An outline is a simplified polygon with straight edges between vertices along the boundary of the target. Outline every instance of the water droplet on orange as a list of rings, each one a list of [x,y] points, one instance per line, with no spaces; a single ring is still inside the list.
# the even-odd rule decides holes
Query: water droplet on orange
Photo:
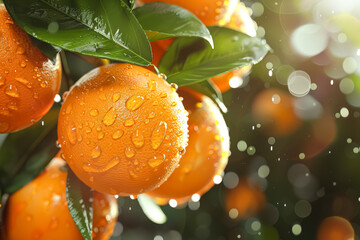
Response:
[[[166,133],[167,127],[167,126],[166,122],[161,121],[159,125],[153,130],[151,137],[151,144],[153,149],[157,149],[160,146],[164,139]]]
[[[127,158],[131,158],[134,157],[135,153],[136,153],[134,149],[131,147],[126,147],[125,150],[125,154]]]
[[[114,103],[118,101],[120,98],[120,93],[114,93],[112,99],[112,100]]]
[[[168,93],[166,92],[162,92],[160,95],[161,98],[165,98],[168,97]]]
[[[136,122],[132,119],[129,119],[125,121],[124,124],[126,127],[130,127],[134,125],[135,123]]]
[[[69,104],[66,108],[66,114],[70,114],[72,110],[72,104]]]
[[[4,22],[7,24],[14,24],[14,22],[12,20],[8,19]]]
[[[160,165],[164,162],[165,158],[165,155],[160,155],[158,156],[154,156],[154,158],[150,159],[148,162],[149,165],[154,168],[155,167],[159,166]]]
[[[148,116],[149,119],[153,119],[155,117],[155,113],[153,112],[151,112]]]
[[[159,102],[157,101],[155,101],[151,104],[154,106],[158,106],[159,104]]]
[[[157,82],[154,80],[149,80],[148,85],[150,91],[155,91],[157,88]]]
[[[21,67],[24,68],[27,66],[27,65],[25,61],[21,61],[20,64]]]
[[[12,85],[9,85],[5,90],[5,94],[6,94],[11,97],[17,98],[19,97],[18,88],[17,90],[16,86]]]
[[[72,124],[68,126],[67,131],[68,138],[71,144],[76,144],[77,140],[77,137],[76,128],[74,124]]]
[[[127,109],[131,111],[135,111],[136,109],[140,108],[142,104],[143,104],[145,100],[144,101],[144,97],[136,95],[135,95],[131,97],[127,100],[126,105]]]
[[[171,86],[172,90],[176,92],[178,89],[178,85],[174,83],[171,83]]]
[[[82,166],[83,170],[89,173],[98,173],[105,172],[109,170],[114,167],[120,163],[120,158],[118,157],[113,157],[109,162],[104,165],[100,166],[93,165],[91,164],[86,164]]]
[[[132,178],[136,179],[138,176],[133,172],[135,171],[129,170],[129,174]]]
[[[5,83],[5,78],[4,78],[0,76],[0,87],[4,85]]]
[[[98,139],[100,140],[104,138],[105,134],[106,133],[100,132],[98,135]]]
[[[50,231],[51,230],[55,230],[59,225],[57,218],[53,216],[49,226]]]
[[[113,133],[112,137],[114,140],[118,139],[123,136],[124,132],[123,130],[117,130],[117,131]]]
[[[135,147],[137,148],[141,148],[144,144],[144,136],[141,134],[140,134],[138,130],[134,133],[133,133],[132,137],[132,141]]]
[[[25,49],[23,47],[19,46],[16,51],[16,54],[21,55],[25,53]]]
[[[90,115],[94,117],[98,115],[98,113],[99,113],[97,109],[93,109],[90,111]]]
[[[105,115],[103,121],[103,123],[107,126],[109,126],[113,124],[114,123],[117,116],[115,112],[114,108],[111,108]]]
[[[94,157],[94,159],[99,157],[101,154],[101,148],[98,146],[97,146],[92,150],[91,155],[93,159]]]

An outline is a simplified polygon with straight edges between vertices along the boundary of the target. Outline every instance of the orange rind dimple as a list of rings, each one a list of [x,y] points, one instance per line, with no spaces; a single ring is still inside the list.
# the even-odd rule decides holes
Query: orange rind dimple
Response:
[[[95,69],[84,76],[73,87],[66,97],[59,115],[58,132],[59,141],[66,160],[73,171],[81,180],[94,189],[101,192],[126,196],[139,194],[150,190],[158,186],[167,179],[176,167],[181,157],[180,153],[187,145],[187,114],[175,89],[164,80],[152,72],[144,68],[129,64],[116,64],[105,66]]]
[[[5,224],[5,229],[6,239],[11,240],[21,240],[28,239],[45,240],[49,239],[54,240],[62,240],[66,239],[79,240],[84,239],[74,223],[69,211],[66,198],[66,187],[67,171],[64,167],[65,163],[61,158],[54,158],[50,163],[44,172],[31,182],[10,196],[6,205]],[[118,208],[116,198],[110,195],[94,192],[93,199],[93,240],[106,240],[110,238],[116,223],[118,215]]]
[[[207,97],[199,94],[189,89],[184,88],[180,88],[179,93],[184,100],[183,102],[186,110],[189,112],[189,144],[179,163],[179,167],[172,174],[167,181],[163,183],[160,187],[148,193],[152,197],[156,198],[158,203],[167,203],[172,199],[176,200],[178,204],[188,201],[195,193],[200,196],[209,190],[214,184],[213,178],[217,175],[221,176],[227,164],[228,158],[230,153],[229,148],[229,135],[227,127],[221,113],[215,104]]]
[[[27,127],[33,124],[39,120],[46,114],[53,104],[55,95],[58,93],[61,81],[61,73],[60,60],[59,55],[55,64],[39,50],[36,46],[32,44],[28,35],[18,26],[12,21],[4,6],[0,5],[0,80],[0,133],[5,133],[17,131]]]

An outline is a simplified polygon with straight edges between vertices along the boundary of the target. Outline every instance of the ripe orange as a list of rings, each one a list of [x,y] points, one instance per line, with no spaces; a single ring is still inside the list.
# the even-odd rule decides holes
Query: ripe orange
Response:
[[[238,186],[233,189],[229,190],[226,195],[226,209],[230,217],[236,219],[245,219],[251,217],[255,215],[265,206],[266,198],[264,194],[257,185],[251,184],[245,180],[241,180],[238,185]]]
[[[28,35],[18,26],[13,21],[5,9],[4,5],[0,5],[0,99],[0,133],[13,132],[28,127],[40,119],[46,114],[53,104],[55,95],[58,93],[61,81],[61,71],[59,57],[57,63],[54,65],[49,58],[42,53],[37,47],[32,44]]]
[[[230,10],[231,2],[234,2],[234,0],[198,0],[194,1],[188,0],[138,0],[137,3],[141,4],[145,3],[156,2],[162,2],[177,5],[191,12],[195,15],[206,25],[214,25]]]
[[[354,230],[350,222],[347,220],[341,217],[336,216],[332,216],[332,217],[325,218],[321,223],[318,229],[317,236],[317,240],[353,240],[355,239],[354,234]]]
[[[157,199],[159,203],[167,203],[171,199],[175,199],[179,204],[187,201],[191,198],[193,194],[197,194],[201,195],[208,191],[214,184],[213,179],[215,175],[221,175],[227,164],[229,153],[229,133],[225,122],[221,113],[215,104],[207,97],[199,94],[189,89],[181,88],[179,94],[185,99],[183,101],[185,108],[189,113],[189,144],[184,155],[180,160],[179,167],[173,173],[166,182],[165,182],[158,188],[148,193],[151,196]]]
[[[243,3],[239,2],[236,7],[228,23],[223,19],[218,22],[218,25],[222,25],[229,28],[239,31],[253,37],[257,36],[256,35],[256,23],[252,20],[246,7]],[[212,78],[211,79],[219,89],[222,93],[230,89],[229,81],[233,78],[241,78],[250,72],[252,66],[248,65],[239,69],[226,73],[217,76]]]
[[[266,130],[270,134],[276,136],[287,136],[291,134],[297,130],[300,125],[301,121],[295,114],[293,102],[293,98],[290,94],[278,89],[273,88],[271,89],[267,89],[257,94],[253,102],[252,108],[252,112],[254,116],[255,121],[261,124]]]
[[[114,64],[97,68],[85,75],[74,85],[64,101],[59,118],[58,127],[58,136],[64,156],[69,165],[74,172],[84,183],[98,191],[122,196],[135,195],[151,190],[165,181],[175,169],[186,146],[188,138],[187,121],[187,114],[176,91],[175,87],[170,86],[166,81],[147,69],[132,64]]]
[[[62,240],[66,239],[77,240],[82,240],[84,239],[75,225],[68,209],[66,198],[66,184],[67,172],[64,168],[65,162],[61,159],[55,157],[44,172],[31,182],[10,196],[6,205],[5,220],[5,233],[7,236],[6,240],[22,240],[26,239],[43,240]],[[94,192],[93,213],[93,240],[107,240],[111,235],[117,219],[118,213],[116,198],[112,196]]]

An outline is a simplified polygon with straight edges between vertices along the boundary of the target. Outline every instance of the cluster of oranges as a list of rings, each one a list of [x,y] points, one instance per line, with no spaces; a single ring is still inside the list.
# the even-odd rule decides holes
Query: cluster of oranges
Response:
[[[93,197],[93,239],[108,239],[112,232],[117,218],[117,203],[113,195],[126,196],[146,193],[154,198],[157,202],[166,204],[172,199],[180,203],[186,202],[195,195],[200,196],[210,189],[214,184],[214,177],[221,176],[226,166],[229,155],[229,133],[221,113],[211,99],[187,88],[181,88],[169,83],[148,69],[134,65],[124,63],[101,66],[84,75],[64,96],[64,101],[58,118],[58,137],[63,159],[81,181],[95,190]],[[41,119],[52,106],[54,97],[59,91],[61,79],[61,65],[59,57],[55,64],[35,47],[26,33],[15,24],[8,14],[4,6],[0,4],[0,64],[0,133],[8,133],[17,131],[27,127]],[[7,203],[5,218],[5,228],[6,238],[10,240],[27,239],[82,239],[68,211],[65,191],[66,185],[67,168],[65,163],[60,157],[56,157],[41,175],[11,196]],[[226,26],[254,36],[255,26],[243,4],[236,1],[190,1],[162,0],[165,2],[179,5],[194,13],[204,24]],[[222,91],[228,90],[230,77],[241,77],[248,72],[250,66],[216,77],[212,79]],[[152,43],[155,65],[172,41],[172,40],[165,40]],[[143,0],[137,4],[147,3],[153,1]]]

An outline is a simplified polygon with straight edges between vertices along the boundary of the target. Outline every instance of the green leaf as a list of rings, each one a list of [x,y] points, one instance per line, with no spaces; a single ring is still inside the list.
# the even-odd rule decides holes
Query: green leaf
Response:
[[[127,5],[121,0],[75,0],[71,1],[65,0],[5,0],[4,2],[7,9],[14,21],[28,33],[32,36],[46,42],[70,51],[81,53],[81,54],[127,62],[136,64],[146,66],[151,62],[152,58],[151,48],[145,33],[141,26]]]
[[[223,113],[227,113],[227,109],[223,102],[222,94],[221,93],[215,84],[210,80],[206,81],[204,81],[193,84],[188,86],[190,88],[194,90],[207,96],[213,100],[221,110]]]
[[[57,134],[57,121],[59,109],[57,108],[53,108],[38,122],[32,126],[21,131],[6,135],[6,137],[0,148],[0,183],[5,193],[13,193],[35,178],[45,167],[51,159],[55,156],[58,151],[56,146]]]
[[[121,0],[123,1],[128,5],[131,10],[134,6],[135,2],[135,0]]]
[[[178,6],[160,2],[152,2],[154,3],[145,4],[142,6],[137,8],[133,11],[146,33],[150,41],[154,41],[168,38],[179,37],[198,37],[208,41],[212,48],[213,46],[213,41],[209,31],[206,27],[195,15],[184,9]]]
[[[61,50],[61,48],[57,47],[45,42],[39,40],[33,37],[31,37],[31,42],[41,50],[41,52],[45,54],[53,63],[54,64],[56,63],[57,55]]]
[[[93,198],[93,190],[87,186],[81,181],[77,178],[75,174],[74,174],[69,167],[68,172],[66,190],[66,194],[68,206],[71,215],[76,225],[83,237],[87,240],[92,240],[92,228],[93,210],[92,206]]]
[[[166,215],[164,213],[158,205],[154,202],[152,198],[144,194],[142,194],[137,197],[140,206],[146,216],[153,222],[157,224],[162,224],[166,223],[167,219]]]
[[[184,38],[179,38],[173,42],[163,56],[159,64],[159,71],[167,75],[167,81],[176,84],[180,86],[193,84],[242,67],[251,64],[255,64],[262,60],[270,49],[266,42],[260,38],[252,37],[237,31],[225,27],[211,26],[209,29],[214,41],[214,50],[202,39]]]

